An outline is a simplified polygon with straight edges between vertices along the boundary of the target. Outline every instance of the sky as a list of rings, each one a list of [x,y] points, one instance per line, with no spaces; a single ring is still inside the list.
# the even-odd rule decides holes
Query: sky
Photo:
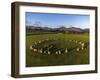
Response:
[[[26,21],[25,19],[26,23],[26,25],[28,25],[39,24],[43,26],[47,26],[53,28],[58,28],[59,26],[72,27],[72,26],[75,27],[84,29],[85,28],[89,28],[90,22],[89,23],[90,19],[90,16],[89,15],[85,15],[73,14],[62,14],[48,13],[40,13],[26,12],[25,17]]]

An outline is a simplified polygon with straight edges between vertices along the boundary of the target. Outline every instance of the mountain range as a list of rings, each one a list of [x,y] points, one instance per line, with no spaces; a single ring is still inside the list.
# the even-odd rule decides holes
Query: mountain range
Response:
[[[75,32],[80,33],[89,32],[89,28],[82,29],[82,28],[73,27],[69,27],[67,28],[63,26],[58,28],[52,28],[48,27],[34,26],[26,26],[26,30],[29,31],[29,30],[34,31],[43,31],[56,32],[61,32],[65,31],[70,32]]]

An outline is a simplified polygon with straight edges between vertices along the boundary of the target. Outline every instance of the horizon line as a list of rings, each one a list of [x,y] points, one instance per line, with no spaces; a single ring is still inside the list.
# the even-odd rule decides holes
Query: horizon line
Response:
[[[71,27],[76,28],[85,29],[89,29],[89,27],[87,28],[83,28],[76,26],[78,27],[74,26],[71,26],[73,25],[67,26],[68,27],[61,25],[63,26],[55,27],[43,26],[38,26],[30,25],[26,25],[26,27],[29,26],[40,27],[45,28],[45,27],[53,29],[64,27],[65,28],[73,28]]]

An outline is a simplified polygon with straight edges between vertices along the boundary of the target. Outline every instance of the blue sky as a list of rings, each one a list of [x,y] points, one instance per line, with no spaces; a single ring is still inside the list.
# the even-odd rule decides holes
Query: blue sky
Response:
[[[89,28],[90,22],[89,23],[90,19],[90,16],[89,15],[85,15],[73,14],[59,14],[45,13],[40,13],[26,12],[25,17],[26,15],[26,25],[32,25],[36,23],[41,22],[39,23],[43,26],[49,26],[53,28],[56,28],[60,26],[60,25],[64,25],[66,27],[70,27],[72,24],[73,27],[84,28],[82,29],[87,28]]]

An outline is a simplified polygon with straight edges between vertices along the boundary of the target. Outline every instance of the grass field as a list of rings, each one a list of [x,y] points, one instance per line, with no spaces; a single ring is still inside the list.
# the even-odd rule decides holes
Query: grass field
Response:
[[[42,33],[38,34],[28,33],[26,35],[26,67],[44,66],[48,66],[65,65],[72,65],[85,64],[89,64],[89,34],[69,34],[57,33],[49,34],[51,33],[47,34],[46,33],[44,34],[40,34]]]

